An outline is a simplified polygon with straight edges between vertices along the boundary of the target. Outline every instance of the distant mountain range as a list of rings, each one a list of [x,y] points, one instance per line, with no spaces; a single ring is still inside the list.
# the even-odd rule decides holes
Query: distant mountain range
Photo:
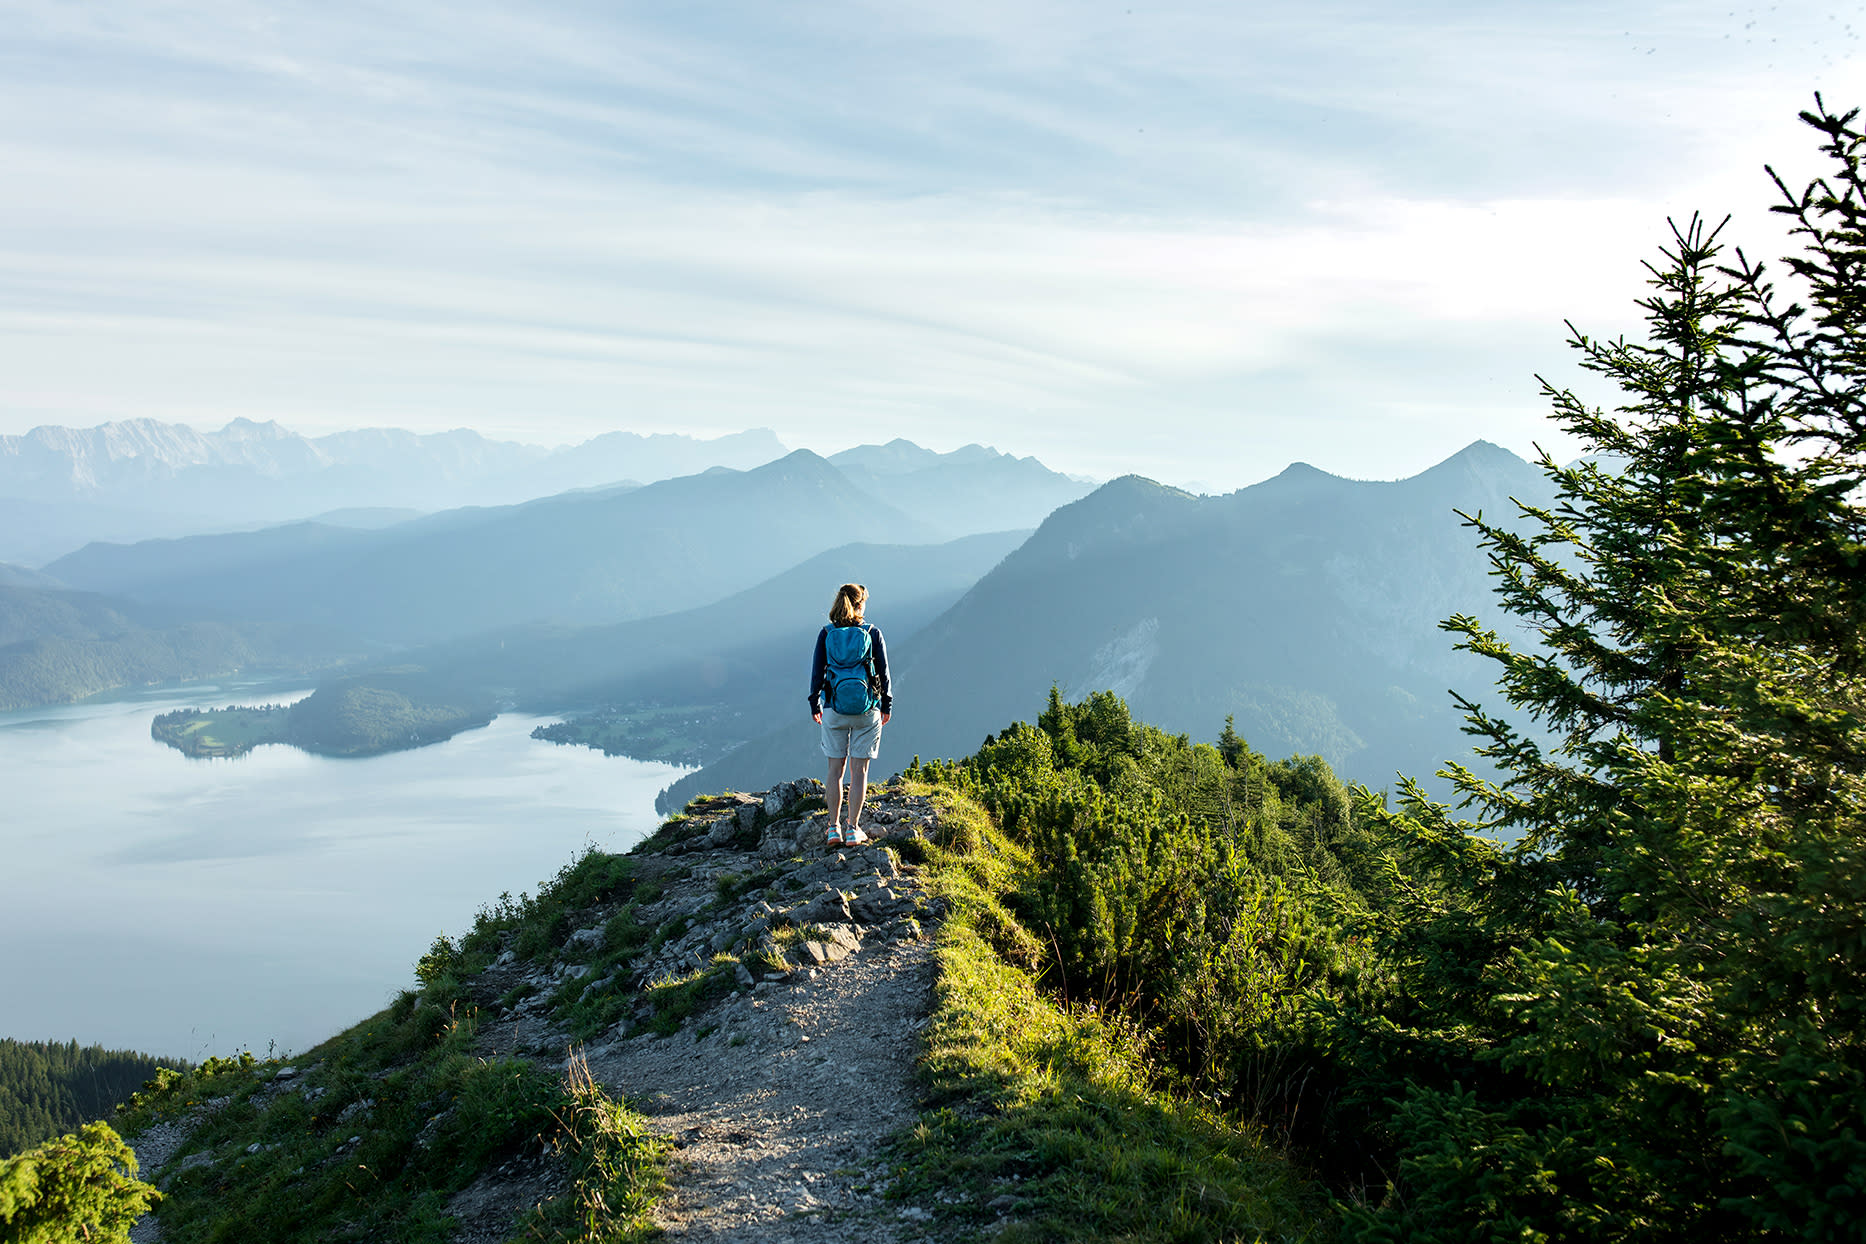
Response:
[[[984,532],[1036,527],[1055,508],[1086,495],[1094,485],[1050,470],[1034,457],[1018,458],[975,444],[940,455],[899,438],[887,444],[859,446],[830,456],[828,460],[860,489],[930,524],[946,539]]]
[[[629,480],[644,482],[701,472],[716,465],[745,470],[782,456],[788,451],[770,430],[758,429],[705,440],[682,435],[613,432],[557,449],[489,439],[469,429],[423,435],[400,429],[359,429],[306,438],[275,423],[236,419],[217,431],[204,433],[151,419],[129,419],[87,429],[41,426],[21,436],[0,436],[0,497],[45,501],[107,499],[119,505],[196,510],[205,501],[239,509],[250,517],[297,517],[350,506],[401,506],[429,510],[471,503],[510,503],[568,490]]]
[[[86,694],[117,666],[72,655],[89,644],[151,654],[126,681],[180,667],[207,673],[212,638],[254,660],[293,655],[255,640],[307,623],[347,637],[344,656],[366,645],[446,686],[539,710],[657,704],[705,710],[682,726],[714,761],[664,793],[670,807],[701,791],[761,788],[822,764],[802,702],[808,646],[838,581],[868,582],[893,655],[899,710],[884,739],[883,767],[972,752],[987,733],[1038,714],[1053,683],[1072,698],[1111,688],[1144,720],[1206,740],[1230,717],[1253,748],[1270,755],[1318,753],[1346,776],[1382,786],[1398,771],[1422,776],[1470,749],[1446,690],[1482,697],[1493,671],[1454,651],[1438,623],[1453,612],[1495,613],[1487,562],[1454,510],[1512,516],[1511,496],[1539,506],[1553,498],[1547,478],[1514,455],[1481,441],[1421,475],[1395,482],[1350,482],[1301,464],[1230,496],[1198,497],[1130,475],[1094,489],[1035,463],[975,446],[941,455],[899,440],[822,457],[803,449],[748,470],[717,468],[673,479],[561,493],[519,505],[455,509],[404,522],[376,510],[246,532],[88,547],[35,571],[0,567],[17,624],[0,635],[0,675],[45,634],[80,646],[30,669],[69,671]],[[173,660],[145,637],[168,634]]]
[[[629,481],[643,483],[719,468],[750,469],[788,452],[771,431],[760,429],[709,439],[614,432],[554,450],[484,437],[468,429],[422,435],[399,429],[361,429],[308,438],[272,423],[237,419],[212,433],[150,419],[130,419],[86,429],[44,426],[20,436],[0,436],[0,560],[42,562],[90,542],[191,534],[301,519],[336,510],[389,507],[424,512],[470,505],[509,504],[575,489]]]
[[[145,418],[80,429],[46,426],[19,436],[0,436],[0,561],[40,566],[95,541],[119,543],[256,529],[289,521],[312,520],[338,526],[379,527],[427,513],[468,507],[509,506],[574,491],[646,484],[721,469],[748,471],[788,454],[772,431],[759,429],[703,440],[681,435],[610,432],[558,450],[489,439],[469,430],[423,435],[397,429],[364,429],[306,438],[276,424],[237,419],[214,433]],[[1051,509],[1087,493],[1090,485],[1050,470],[1033,458],[1017,458],[976,444],[943,454],[900,440],[842,451],[829,459],[863,494],[918,516],[937,539],[1036,525]]]
[[[824,459],[802,450],[750,471],[705,473],[646,485],[568,493],[516,506],[455,510],[374,531],[301,524],[256,532],[120,546],[94,545],[47,565],[44,572],[74,587],[171,604],[188,603],[220,615],[254,619],[316,621],[394,646],[433,641],[526,622],[609,623],[711,602],[860,533],[883,543],[927,543],[936,539],[932,528],[858,492]]]
[[[805,449],[743,473],[720,469],[652,484],[570,492],[516,506],[454,510],[378,529],[301,523],[254,531],[124,545],[95,544],[48,564],[44,573],[74,588],[202,609],[210,616],[319,622],[388,645],[427,643],[530,622],[594,625],[670,612],[720,599],[830,548],[854,542],[915,545],[1038,522],[1055,498],[1079,496],[1090,487],[1026,460],[978,448],[941,455],[900,441],[886,447],[887,474],[854,464],[844,470]]]
[[[1120,478],[1052,514],[1031,538],[918,635],[895,642],[897,714],[884,737],[883,769],[893,771],[912,758],[969,755],[988,733],[1037,715],[1053,682],[1072,699],[1106,688],[1122,694],[1140,719],[1202,739],[1216,738],[1229,714],[1252,747],[1271,756],[1316,752],[1349,777],[1384,786],[1397,770],[1422,776],[1470,750],[1446,691],[1454,687],[1481,698],[1493,675],[1481,662],[1454,652],[1438,621],[1456,612],[1494,613],[1487,562],[1453,510],[1511,516],[1510,497],[1545,505],[1552,492],[1542,473],[1499,447],[1480,442],[1419,476],[1397,482],[1357,483],[1299,464],[1263,483],[1223,497],[1200,498],[1135,477]],[[755,788],[820,766],[814,729],[806,719],[785,723],[669,789],[662,802],[676,807],[698,791]]]
[[[53,589],[61,586],[57,581],[42,573],[22,566],[0,563],[0,587],[33,587]]]
[[[460,674],[535,702],[547,686],[569,693],[624,673],[634,678],[652,667],[644,659],[565,661],[560,654],[655,642],[643,635],[567,638],[584,629],[700,609],[796,567],[801,575],[861,573],[862,559],[811,563],[831,549],[857,544],[920,552],[881,559],[901,566],[905,601],[930,602],[916,622],[930,620],[1017,542],[1000,534],[975,547],[965,537],[1038,522],[1056,500],[1078,497],[1091,487],[1038,464],[974,445],[945,455],[900,441],[841,453],[842,467],[804,450],[745,472],[722,468],[649,484],[577,490],[514,506],[457,509],[413,519],[382,509],[341,510],[322,521],[129,544],[94,543],[37,571],[0,565],[0,582],[22,587],[77,589],[179,619],[227,624],[312,624],[350,637],[351,650],[391,651],[494,633],[513,642],[509,660]],[[698,629],[744,649],[771,631],[759,609],[728,605],[724,630],[703,620]],[[65,695],[37,680],[50,700],[93,693],[108,686],[86,675]],[[827,598],[835,583],[812,583],[803,594]],[[924,586],[911,581],[914,564],[929,574]],[[520,657],[530,649],[538,655],[529,668]]]

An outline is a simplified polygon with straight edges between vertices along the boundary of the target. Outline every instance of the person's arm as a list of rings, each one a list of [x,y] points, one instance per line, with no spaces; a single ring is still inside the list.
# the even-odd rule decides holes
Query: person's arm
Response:
[[[826,628],[819,631],[815,645],[810,679],[809,702],[811,714],[814,719],[820,720],[822,687],[826,669]]]
[[[884,717],[891,715],[892,699],[887,660],[882,634],[877,627],[870,627],[871,643],[876,677],[880,711]]]

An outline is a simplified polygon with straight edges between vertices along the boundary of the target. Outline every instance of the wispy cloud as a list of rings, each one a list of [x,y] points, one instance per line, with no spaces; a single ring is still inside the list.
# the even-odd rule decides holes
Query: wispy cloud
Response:
[[[901,435],[941,446],[982,439],[1074,469],[1241,483],[1300,457],[1359,476],[1410,472],[1481,434],[1523,450],[1543,430],[1531,373],[1558,367],[1564,316],[1614,331],[1634,327],[1629,303],[1667,212],[1758,204],[1760,158],[1800,145],[1791,116],[1817,86],[1866,82],[1838,9],[1787,5],[1763,14],[1672,5],[1335,5],[1266,17],[1236,5],[832,4],[799,11],[730,4],[646,10],[472,4],[73,6],[13,2],[0,58],[0,160],[16,190],[0,198],[0,430],[146,414],[212,426],[232,415],[274,417],[307,431],[385,422],[563,442],[616,426],[713,432],[760,424],[818,448]]]

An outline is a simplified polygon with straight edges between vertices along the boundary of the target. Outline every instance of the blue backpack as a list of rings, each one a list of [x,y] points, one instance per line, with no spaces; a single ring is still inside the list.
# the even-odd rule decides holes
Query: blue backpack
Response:
[[[845,715],[862,715],[876,707],[879,701],[873,689],[872,642],[866,625],[827,627],[825,634],[826,668],[824,682],[826,707]]]

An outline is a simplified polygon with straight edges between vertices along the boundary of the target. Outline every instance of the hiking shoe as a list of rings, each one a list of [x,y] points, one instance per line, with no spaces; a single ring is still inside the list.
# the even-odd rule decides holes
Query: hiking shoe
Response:
[[[840,828],[830,828],[826,833],[825,841],[827,846],[840,846],[844,844],[844,837]]]
[[[844,842],[849,845],[859,845],[869,841],[869,837],[861,828],[849,828],[844,835]]]

